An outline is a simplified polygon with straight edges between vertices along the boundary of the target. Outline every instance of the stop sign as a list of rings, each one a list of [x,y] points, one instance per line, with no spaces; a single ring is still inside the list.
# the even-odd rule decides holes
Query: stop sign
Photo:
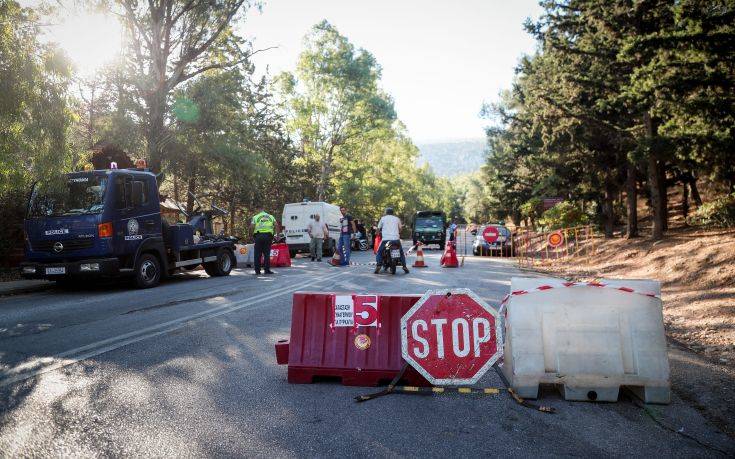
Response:
[[[502,347],[500,323],[497,312],[469,289],[428,291],[401,319],[402,347],[402,356],[409,363],[433,385],[467,385],[476,383],[502,354]]]
[[[487,226],[483,231],[483,237],[487,243],[492,243],[496,242],[499,236],[499,232],[497,228],[493,226]]]

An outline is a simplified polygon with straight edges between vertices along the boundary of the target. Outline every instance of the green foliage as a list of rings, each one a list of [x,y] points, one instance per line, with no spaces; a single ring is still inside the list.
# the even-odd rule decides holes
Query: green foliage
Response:
[[[520,207],[521,214],[522,218],[529,220],[532,226],[543,217],[544,212],[543,209],[543,200],[538,197],[533,197],[523,204]]]
[[[704,204],[697,209],[693,215],[688,218],[688,223],[694,225],[700,225],[726,227],[735,227],[735,192]]]
[[[558,2],[542,2],[545,12],[536,23],[527,23],[527,28],[539,41],[537,53],[521,58],[512,90],[505,93],[499,103],[485,108],[485,115],[494,122],[487,135],[490,152],[485,169],[485,180],[492,197],[491,212],[510,215],[517,223],[523,215],[531,218],[529,199],[563,195],[582,208],[597,208],[596,218],[609,236],[624,212],[614,201],[623,189],[633,197],[638,192],[637,183],[644,182],[652,206],[654,238],[666,227],[667,187],[674,183],[686,184],[689,176],[709,177],[735,189],[735,163],[731,160],[735,144],[735,26],[735,3],[725,0],[711,2],[703,0],[630,2],[623,0],[566,0]],[[636,215],[630,214],[629,228]]]
[[[319,175],[316,184],[316,198],[322,200],[331,195],[336,162],[354,154],[366,144],[386,135],[390,130],[396,116],[392,101],[378,86],[381,70],[374,57],[366,50],[358,49],[325,20],[314,26],[305,43],[305,49],[300,56],[296,73],[279,75],[282,92],[286,98],[290,115],[288,124],[303,153],[299,165],[317,170]]]
[[[61,51],[51,45],[41,45],[36,38],[39,33],[38,18],[32,9],[22,8],[15,1],[2,1],[0,8],[0,194],[26,188],[33,179],[44,176],[50,171],[71,167],[73,160],[66,136],[73,117],[68,107],[67,89],[70,78],[70,65]]]
[[[589,218],[578,206],[571,202],[564,201],[557,204],[544,212],[539,222],[542,227],[546,230],[552,230],[585,225],[589,223]]]
[[[0,206],[3,210],[3,224],[0,230],[0,258],[4,258],[10,248],[22,246],[20,226],[22,221],[24,203],[31,184],[35,180],[50,176],[54,171],[68,170],[76,160],[67,141],[68,132],[73,119],[69,105],[67,90],[70,80],[70,65],[63,53],[54,46],[41,44],[36,38],[40,32],[38,24],[39,19],[32,9],[20,7],[15,1],[0,1]]]
[[[418,150],[405,133],[405,129],[397,119],[392,100],[380,88],[380,66],[368,51],[357,48],[330,23],[323,21],[314,26],[308,37],[295,74],[288,73],[280,74],[277,80],[288,114],[287,126],[297,145],[298,155],[294,158],[293,167],[304,174],[298,178],[305,197],[333,202],[347,207],[354,216],[368,221],[378,219],[385,207],[393,207],[397,215],[407,222],[418,209],[439,209],[449,213],[457,211],[456,194],[448,181],[436,177],[428,167],[417,167]]]

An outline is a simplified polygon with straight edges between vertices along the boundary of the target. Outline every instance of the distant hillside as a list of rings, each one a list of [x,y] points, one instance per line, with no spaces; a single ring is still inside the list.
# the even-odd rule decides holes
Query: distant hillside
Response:
[[[475,140],[467,140],[418,144],[420,152],[419,164],[428,163],[432,169],[438,176],[449,177],[473,172],[477,170],[484,164],[486,144],[484,139],[477,139]]]

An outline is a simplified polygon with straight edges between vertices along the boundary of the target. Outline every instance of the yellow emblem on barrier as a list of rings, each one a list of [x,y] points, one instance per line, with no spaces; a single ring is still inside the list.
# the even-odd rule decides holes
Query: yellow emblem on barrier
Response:
[[[358,334],[354,339],[354,344],[357,349],[362,350],[368,350],[371,344],[371,340],[369,336],[365,334]]]

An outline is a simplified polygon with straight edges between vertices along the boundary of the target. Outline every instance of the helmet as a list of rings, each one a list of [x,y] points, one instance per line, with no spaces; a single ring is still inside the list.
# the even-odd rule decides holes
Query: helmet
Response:
[[[385,214],[390,215],[391,215],[395,212],[394,211],[392,207],[387,207],[385,210]]]

